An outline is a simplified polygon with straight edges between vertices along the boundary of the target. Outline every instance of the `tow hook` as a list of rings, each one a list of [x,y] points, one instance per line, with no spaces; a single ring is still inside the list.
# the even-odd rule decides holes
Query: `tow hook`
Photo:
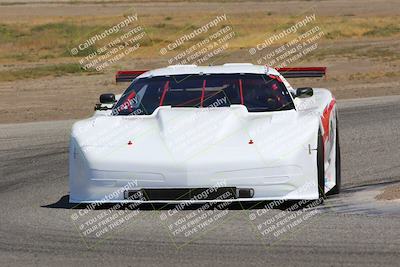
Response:
[[[310,156],[312,152],[312,150],[316,151],[318,149],[312,149],[310,144],[308,144],[308,149]]]

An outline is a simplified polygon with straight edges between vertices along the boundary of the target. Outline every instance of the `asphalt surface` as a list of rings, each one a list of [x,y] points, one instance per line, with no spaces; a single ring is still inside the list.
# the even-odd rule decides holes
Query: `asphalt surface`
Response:
[[[375,201],[374,197],[382,188],[400,181],[400,96],[379,98],[339,101],[339,108],[344,190],[339,196],[332,197],[316,208],[304,209],[282,212],[283,208],[262,209],[263,204],[251,209],[244,210],[242,206],[236,205],[227,210],[196,211],[197,206],[169,215],[174,207],[147,206],[114,210],[107,207],[89,211],[86,207],[73,208],[68,203],[68,143],[71,121],[63,121],[0,125],[0,266],[31,265],[42,266],[86,265],[113,266],[167,265],[205,266],[227,265],[234,266],[256,265],[263,266],[318,266],[349,265],[400,266],[400,201]],[[202,227],[189,233],[182,227],[188,219],[199,218],[205,214],[214,219],[207,224],[198,222]],[[84,231],[107,218],[107,232],[98,235]],[[269,218],[268,226],[278,226],[262,232]],[[281,224],[275,222],[284,219],[290,218]]]

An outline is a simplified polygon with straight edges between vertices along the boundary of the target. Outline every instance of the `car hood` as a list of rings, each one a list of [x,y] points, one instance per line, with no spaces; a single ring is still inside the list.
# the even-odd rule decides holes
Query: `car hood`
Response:
[[[153,166],[173,168],[177,171],[187,168],[222,166],[224,162],[237,162],[243,168],[256,168],[260,166],[265,166],[265,162],[276,162],[296,149],[307,149],[308,145],[316,147],[318,120],[316,116],[311,114],[305,115],[293,110],[270,112],[249,113],[244,106],[237,106],[199,109],[195,108],[182,108],[160,107],[150,116],[97,116],[75,123],[72,132],[72,140],[84,154],[91,168],[128,170],[132,168],[148,171]]]

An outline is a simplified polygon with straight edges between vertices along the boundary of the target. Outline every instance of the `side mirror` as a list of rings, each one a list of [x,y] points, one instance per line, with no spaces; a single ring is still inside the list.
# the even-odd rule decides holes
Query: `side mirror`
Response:
[[[109,93],[105,94],[101,94],[100,97],[100,103],[105,104],[114,104],[115,102],[115,94]]]
[[[297,88],[296,91],[296,97],[303,98],[305,98],[313,96],[313,89],[310,87],[300,87],[302,88]]]

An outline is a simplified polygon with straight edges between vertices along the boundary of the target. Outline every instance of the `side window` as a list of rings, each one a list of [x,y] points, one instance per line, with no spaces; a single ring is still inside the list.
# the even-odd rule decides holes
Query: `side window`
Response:
[[[250,112],[272,111],[286,109],[293,109],[293,104],[288,92],[285,87],[281,80],[263,75],[254,75],[248,74],[243,80],[243,91],[244,103]]]

